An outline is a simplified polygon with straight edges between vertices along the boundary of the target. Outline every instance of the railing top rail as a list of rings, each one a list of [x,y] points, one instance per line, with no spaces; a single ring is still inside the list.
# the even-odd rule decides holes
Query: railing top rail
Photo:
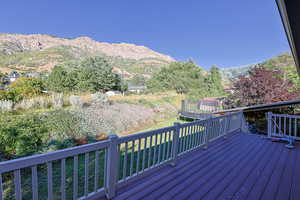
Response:
[[[83,145],[81,146],[68,148],[61,150],[50,152],[40,154],[21,158],[7,161],[0,162],[0,174],[2,173],[24,168],[32,166],[49,162],[66,158],[81,154],[98,150],[103,149],[108,147],[110,143],[110,142],[109,138],[108,140],[98,142],[90,144]]]
[[[154,130],[143,132],[127,136],[120,137],[118,141],[118,145],[119,144],[126,142],[135,140],[143,138],[154,135],[170,131],[175,130],[175,127],[173,126],[168,126],[170,127],[166,127]]]
[[[294,118],[300,119],[300,116],[298,115],[283,114],[281,114],[271,113],[271,116],[279,117],[283,117]]]
[[[40,154],[22,158],[12,160],[8,161],[0,162],[0,173],[2,173],[36,165],[61,159],[70,157],[81,154],[106,148],[110,145],[110,140],[105,140],[107,141],[102,141],[91,144],[84,145],[76,147],[69,148],[57,151],[45,153]],[[139,139],[158,134],[170,131],[174,131],[176,127],[174,126],[167,127],[150,131],[138,133],[137,134],[121,137],[118,139],[117,143],[119,144]],[[198,120],[193,122],[185,123],[181,124],[180,127],[185,127],[193,125],[205,123],[209,121],[216,120],[237,115],[241,112],[237,112],[235,113],[231,113],[221,116],[214,117],[202,120]]]
[[[186,123],[181,124],[181,127],[186,127],[196,125],[202,124],[206,123],[210,121],[222,119],[228,117],[234,116],[239,114],[242,112],[237,112],[233,113],[229,113],[221,116],[215,116],[205,119],[197,120],[192,122]]]

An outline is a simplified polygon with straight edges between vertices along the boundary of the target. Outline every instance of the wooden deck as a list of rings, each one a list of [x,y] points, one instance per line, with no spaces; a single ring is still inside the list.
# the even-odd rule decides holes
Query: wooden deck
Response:
[[[114,200],[129,199],[160,199],[164,200],[171,199],[176,199],[180,200],[187,199],[205,199],[209,200],[220,199],[249,199],[254,200],[263,199],[267,200],[280,199],[284,200],[289,199],[293,200],[300,199],[300,145],[296,143],[296,148],[292,150],[287,149],[283,143],[275,143],[261,136],[241,133],[231,135],[228,139],[219,139],[210,144],[209,148],[205,150],[201,149],[188,153],[180,159],[175,167],[166,166],[156,171],[149,175],[118,189],[118,193]]]

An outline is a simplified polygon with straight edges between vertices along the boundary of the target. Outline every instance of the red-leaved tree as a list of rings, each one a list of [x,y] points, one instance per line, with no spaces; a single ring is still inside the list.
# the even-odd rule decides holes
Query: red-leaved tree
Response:
[[[295,89],[293,83],[285,77],[284,78],[284,73],[280,70],[271,70],[258,66],[249,71],[249,75],[244,76],[240,76],[238,80],[234,84],[234,91],[232,95],[228,97],[225,103],[229,108],[236,107],[249,106],[261,104],[265,104],[283,101],[298,99],[300,98],[300,90]]]

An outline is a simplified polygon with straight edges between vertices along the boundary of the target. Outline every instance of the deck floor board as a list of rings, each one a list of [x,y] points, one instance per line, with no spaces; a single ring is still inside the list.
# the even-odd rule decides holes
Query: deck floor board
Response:
[[[261,163],[260,160],[269,155],[265,147],[262,151],[258,150],[258,152],[254,157],[252,160],[249,156],[245,156],[246,159],[243,165],[237,168],[233,168],[230,174],[227,176],[217,184],[207,193],[203,199],[223,199],[234,198],[234,195],[239,188],[248,177],[251,172],[255,169],[255,166],[253,166],[253,163]],[[267,145],[269,144],[265,141],[260,147],[261,149],[263,145]]]
[[[225,165],[230,163],[230,161],[233,161],[235,156],[237,156],[237,146],[234,146],[236,147],[222,156],[222,157],[215,160],[210,164],[208,165],[205,164],[200,166],[193,166],[189,175],[190,176],[186,176],[180,181],[175,181],[177,180],[172,181],[175,182],[174,187],[172,187],[164,193],[161,192],[162,194],[159,199],[171,199],[178,198],[182,199],[187,198],[191,191],[198,188],[198,185],[204,182],[210,178],[210,177],[214,177],[217,173],[219,171],[223,169]],[[219,165],[220,160],[224,165]],[[189,188],[189,193],[188,191],[184,189]],[[225,163],[223,162],[226,160],[228,161]]]
[[[295,200],[299,199],[300,193],[300,169],[300,151],[296,151],[296,157],[294,169],[293,174],[292,184],[291,186],[289,199],[291,200]],[[298,148],[300,148],[299,146]]]
[[[118,190],[115,200],[130,199],[134,200],[138,199],[153,200],[160,199],[164,200],[173,199],[177,200],[188,199],[194,200],[201,199],[209,200],[222,199],[234,199],[267,200],[274,199],[283,200],[288,199],[293,200],[300,199],[300,158],[300,144],[296,143],[296,148],[291,150],[286,148],[284,143],[276,143],[259,135],[240,133],[232,135],[226,139],[221,138],[213,142],[207,150],[199,149],[186,154],[181,157],[175,167],[166,166],[146,176],[129,183]]]
[[[245,178],[243,176],[243,172],[240,172],[241,176],[239,176],[229,184],[227,188],[225,188],[223,192],[219,195],[218,199],[226,199],[226,197],[231,196],[233,200],[234,199],[246,199],[247,196],[250,191],[258,179],[261,177],[262,173],[267,166],[268,165],[276,161],[277,159],[276,155],[277,156],[279,156],[280,151],[278,150],[281,150],[275,147],[278,145],[271,143],[267,143],[268,147],[264,149],[268,150],[268,148],[270,148],[261,160],[261,161],[253,164],[256,166],[251,165],[247,166],[252,169],[249,174]],[[240,177],[243,177],[244,179],[240,183]],[[236,186],[236,188],[232,187]]]

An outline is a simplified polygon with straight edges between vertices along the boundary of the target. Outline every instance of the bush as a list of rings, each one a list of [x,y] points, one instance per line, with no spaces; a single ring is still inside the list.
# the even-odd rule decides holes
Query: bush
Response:
[[[20,115],[15,115],[7,113],[1,113],[0,118],[0,153],[5,159],[9,159],[14,157],[31,155],[38,152],[42,152],[45,146],[44,145],[48,138],[48,130],[41,116],[33,114],[28,116]]]
[[[42,80],[41,79],[33,78],[19,78],[18,80],[12,83],[9,87],[7,92],[6,97],[8,100],[12,100],[14,102],[18,102],[22,100],[22,99],[35,97],[41,95],[44,89],[44,85]]]
[[[45,109],[50,107],[51,105],[51,101],[50,103],[49,97],[45,96],[43,97],[38,97],[30,99],[23,99],[19,104],[18,102],[15,106],[15,109]]]
[[[95,135],[95,131],[93,131],[90,126],[86,124],[84,119],[75,113],[70,111],[64,110],[57,110],[52,112],[48,113],[46,122],[48,127],[50,131],[51,139],[61,141],[65,140],[72,137],[77,138],[81,138],[90,135]]]
[[[84,103],[80,97],[81,96],[75,96],[73,95],[69,97],[70,105],[71,103],[72,107],[77,108],[82,108],[84,104]]]
[[[102,93],[98,92],[94,94],[91,94],[92,101],[93,103],[97,103],[103,105],[108,105],[109,103],[109,99],[106,97],[108,96]]]

